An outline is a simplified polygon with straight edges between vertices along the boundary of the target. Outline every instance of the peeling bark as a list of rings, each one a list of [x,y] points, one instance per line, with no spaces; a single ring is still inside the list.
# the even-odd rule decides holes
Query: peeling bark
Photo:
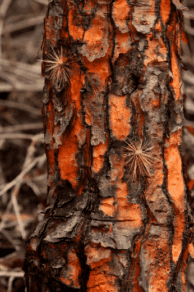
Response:
[[[192,220],[182,164],[181,152],[183,117],[183,100],[181,88],[181,53],[180,44],[183,16],[181,10],[185,9],[179,0],[85,0],[53,0],[49,5],[45,23],[45,34],[42,48],[44,60],[42,69],[45,80],[43,107],[45,143],[48,165],[48,193],[45,217],[32,235],[27,249],[25,267],[26,288],[28,292],[77,291],[86,292],[147,291],[151,292],[162,291],[186,291],[186,269],[189,252],[193,252],[192,237]]]

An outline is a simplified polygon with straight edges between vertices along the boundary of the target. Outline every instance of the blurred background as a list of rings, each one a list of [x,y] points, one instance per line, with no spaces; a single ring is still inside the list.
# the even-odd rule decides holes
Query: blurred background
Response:
[[[41,46],[43,38],[44,28],[44,18],[45,18],[48,0],[1,0],[0,3],[0,221],[0,292],[24,292],[24,286],[23,273],[22,268],[25,255],[25,245],[28,238],[41,218],[41,212],[44,208],[47,189],[46,160],[43,141],[43,121],[41,113],[42,105],[42,92],[44,84],[44,80],[41,74],[41,62],[39,61],[42,57]]]
[[[41,72],[41,62],[39,61],[42,57],[41,47],[44,30],[44,20],[49,0],[0,0],[0,292],[25,292],[22,267],[25,255],[25,246],[29,236],[42,218],[45,205],[47,188],[46,157],[44,152],[42,108],[42,93],[44,82]],[[182,58],[184,66],[189,70],[183,71],[184,91],[186,95],[185,104],[185,127],[184,132],[183,155],[185,167],[188,177],[188,186],[191,192],[192,202],[194,208],[194,0],[188,0],[182,3],[190,9],[185,14],[184,28],[188,43],[182,43]],[[194,259],[190,258],[190,262],[187,271],[187,292],[194,292]]]

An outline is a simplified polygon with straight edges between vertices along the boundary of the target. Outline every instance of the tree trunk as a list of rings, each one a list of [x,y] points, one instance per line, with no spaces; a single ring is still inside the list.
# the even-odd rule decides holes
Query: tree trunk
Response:
[[[45,23],[45,32],[43,44],[43,72],[45,79],[43,106],[45,145],[48,163],[48,196],[44,219],[38,226],[32,236],[26,253],[25,272],[27,292],[77,291],[97,292],[186,291],[186,270],[189,253],[192,249],[191,238],[191,218],[181,156],[183,117],[183,100],[181,88],[181,53],[180,44],[184,6],[176,0],[53,0],[49,5]]]

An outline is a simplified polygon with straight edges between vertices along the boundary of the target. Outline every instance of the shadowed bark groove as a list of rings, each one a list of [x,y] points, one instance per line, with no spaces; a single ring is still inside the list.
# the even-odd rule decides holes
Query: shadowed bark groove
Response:
[[[177,0],[53,0],[49,5],[45,23],[45,32],[43,44],[43,72],[45,79],[43,106],[45,145],[48,163],[48,197],[44,220],[40,223],[32,236],[26,253],[25,272],[27,292],[73,291],[90,292],[185,291],[186,287],[185,275],[189,250],[192,250],[189,209],[181,159],[181,152],[183,117],[183,99],[181,89],[181,74],[180,43],[184,6]]]

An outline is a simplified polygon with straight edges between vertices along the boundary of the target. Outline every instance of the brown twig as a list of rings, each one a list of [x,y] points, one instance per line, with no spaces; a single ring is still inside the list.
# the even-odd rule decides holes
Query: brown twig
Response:
[[[6,133],[8,134],[0,134],[0,140],[3,139],[3,140],[6,139],[31,139],[29,140],[33,139],[33,135],[20,133],[13,133],[15,134],[11,133]]]
[[[183,72],[183,79],[184,81],[189,83],[193,85],[194,85],[194,74],[193,74],[189,71],[185,71],[187,72]]]
[[[38,78],[40,78],[41,68],[38,62],[32,65],[26,63],[20,62],[13,60],[12,61],[5,59],[0,59],[1,65],[7,67],[5,68],[11,67],[11,70],[16,69],[16,68],[22,70],[20,71],[26,74],[32,74]]]
[[[46,179],[47,175],[47,173],[43,173],[45,174],[42,174],[32,178],[34,182],[35,181],[41,181],[45,179]]]
[[[35,115],[39,115],[39,116],[41,115],[41,111],[40,110],[25,104],[21,103],[8,100],[1,100],[0,98],[0,106],[7,107],[9,107],[17,109],[31,113]]]
[[[34,0],[39,3],[47,6],[48,4],[48,0]]]
[[[12,204],[11,200],[10,200],[7,206],[7,208],[4,214],[3,213],[3,217],[0,223],[0,231],[1,233],[3,228],[4,228],[6,220],[7,220],[7,218],[12,206]]]
[[[42,15],[36,16],[29,19],[29,18],[16,22],[15,22],[11,24],[6,25],[4,29],[3,34],[6,33],[10,33],[18,31],[25,29],[29,27],[36,26],[42,24],[43,24],[45,16],[43,13]]]
[[[3,1],[0,7],[0,58],[2,58],[2,39],[3,27],[4,19],[6,15],[8,9],[12,1],[13,0],[3,0]]]
[[[19,229],[23,239],[24,241],[27,237],[27,234],[25,230],[23,222],[21,216],[17,200],[17,197],[19,193],[22,183],[22,181],[20,181],[14,188],[11,195],[12,204],[14,209],[15,213],[18,223]]]
[[[194,10],[190,10],[190,11],[185,12],[187,11],[183,12],[185,20],[186,19],[194,19]]]
[[[194,28],[193,28],[190,26],[186,24],[184,26],[185,31],[189,34],[192,35],[194,35]]]
[[[9,133],[20,131],[32,130],[39,129],[43,129],[43,124],[41,123],[31,123],[29,124],[24,124],[4,127],[2,132],[1,130],[0,133],[0,134],[4,134]]]
[[[25,180],[26,185],[28,185],[33,191],[36,195],[38,197],[39,197],[41,193],[38,187],[35,183],[30,180]]]
[[[26,173],[27,174],[38,162],[43,161],[47,160],[46,159],[46,155],[44,154],[40,156],[33,160],[22,172],[13,180],[4,187],[3,190],[0,191],[0,196],[1,196],[15,185],[22,180]]]
[[[12,288],[13,282],[15,278],[14,276],[10,276],[8,281],[8,285],[7,292],[12,292]]]
[[[43,78],[41,75],[41,66],[37,63],[33,65],[32,65],[25,63],[3,59],[0,59],[1,66],[2,66],[4,70],[0,73],[0,77],[6,80],[9,84],[3,83],[5,82],[0,82],[0,91],[12,91],[13,89],[19,91],[42,91],[42,90],[44,83]]]
[[[14,208],[15,213],[17,220],[20,232],[22,236],[22,237],[24,241],[27,237],[27,234],[25,230],[24,224],[22,219],[21,216],[17,199],[20,189],[24,180],[22,179],[16,183],[14,188],[12,191],[11,196],[12,204]],[[22,167],[22,171],[23,173],[30,163],[32,164],[33,162],[34,154],[36,149],[35,148],[35,144],[43,138],[43,134],[42,133],[34,136],[30,145],[27,150],[27,152],[25,160]],[[37,160],[37,164],[39,164],[42,160],[44,163],[44,159],[42,159],[40,155],[38,162]]]
[[[24,273],[21,269],[21,271],[0,271],[0,276],[3,277],[12,277],[10,276],[17,278],[23,277],[22,278],[24,277]]]
[[[32,137],[32,141],[29,147],[28,146],[26,157],[22,167],[22,172],[11,182],[4,186],[3,190],[0,193],[5,189],[8,187],[8,189],[9,189],[16,184],[20,182],[20,181],[23,177],[34,165],[40,161],[41,161],[42,157],[43,156],[40,156],[34,160],[33,161],[33,156],[35,152],[35,143],[42,140],[43,141],[44,136],[42,133],[38,133],[40,134],[35,135]],[[44,154],[43,154],[44,156],[46,155]]]
[[[187,87],[187,89],[186,87],[184,91],[186,95],[188,94],[192,94],[193,96],[192,98],[194,98],[194,92],[194,87]]]
[[[11,197],[12,204],[15,212],[19,228],[20,231],[23,239],[24,241],[27,237],[27,233],[26,233],[24,225],[21,214],[20,213],[19,206],[17,201],[17,197],[18,195],[23,182],[23,177],[26,172],[27,169],[29,169],[29,162],[31,167],[31,168],[35,165],[35,161],[38,163],[43,160],[45,160],[45,153],[43,158],[40,156],[37,161],[36,160],[36,158],[33,162],[32,160],[35,150],[35,143],[43,136],[39,134],[35,136],[34,136],[33,140],[31,144],[28,148],[27,154],[22,169],[22,171],[19,176],[20,176],[20,180],[16,182],[15,186],[12,192]],[[8,184],[9,186],[11,185],[9,184]],[[6,188],[5,186],[4,190]],[[23,174],[22,176],[20,175]]]
[[[0,92],[11,92],[15,89],[16,91],[20,91],[23,92],[21,91],[36,92],[42,92],[43,86],[44,85],[42,81],[40,80],[41,81],[37,82],[33,85],[32,83],[32,85],[21,83],[17,83],[14,88],[12,85],[2,82],[0,82]]]

